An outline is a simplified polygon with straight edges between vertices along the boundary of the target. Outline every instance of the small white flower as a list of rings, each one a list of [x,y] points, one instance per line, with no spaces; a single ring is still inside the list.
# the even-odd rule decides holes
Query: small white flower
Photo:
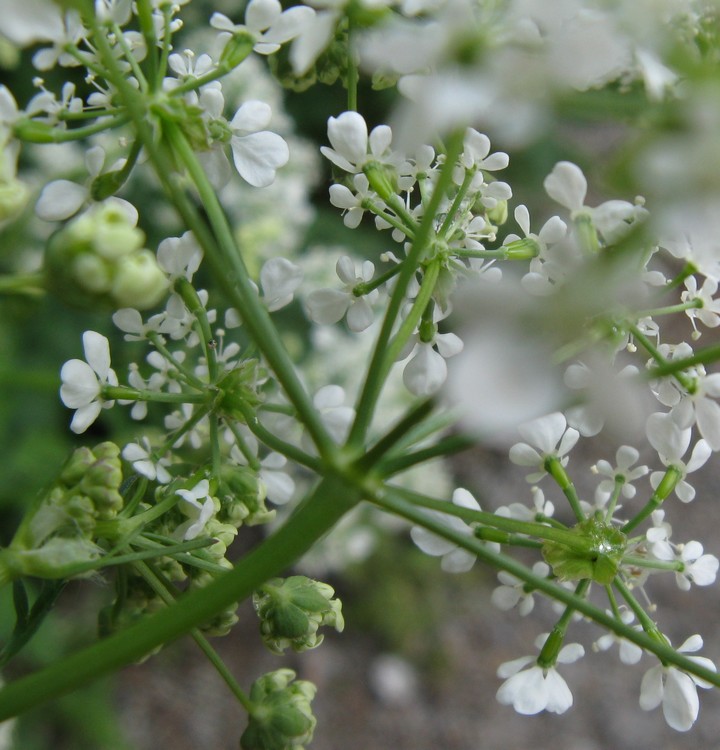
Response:
[[[494,589],[491,596],[491,601],[499,610],[508,611],[517,606],[520,616],[526,616],[532,612],[535,603],[532,589],[529,592],[526,588],[525,582],[504,571],[499,571],[498,579],[502,585]],[[547,577],[550,571],[549,565],[539,560],[533,565],[532,572],[538,577]]]
[[[166,273],[171,281],[181,278],[191,281],[194,274],[198,269],[203,257],[203,252],[191,231],[187,231],[180,237],[172,237],[162,240],[159,244],[157,250],[157,259],[160,266]]]
[[[244,102],[238,110],[230,123],[232,134],[230,142],[235,166],[241,176],[250,184],[256,187],[266,187],[274,182],[276,170],[287,163],[289,159],[289,147],[281,136],[263,129],[269,125],[271,118],[271,109],[266,103],[255,100]]]
[[[122,457],[127,461],[132,464],[135,471],[151,480],[157,480],[160,484],[165,484],[170,482],[172,478],[165,467],[170,465],[171,461],[166,457],[155,461],[148,439],[143,436],[141,443],[130,443],[126,445],[122,452]]]
[[[60,373],[62,382],[60,397],[65,406],[76,410],[71,423],[71,430],[79,434],[85,431],[97,418],[102,408],[111,408],[115,401],[105,401],[101,395],[103,385],[118,386],[117,374],[111,369],[110,351],[108,339],[95,331],[86,331],[83,335],[83,347],[86,361],[75,359],[70,360],[63,365]]]
[[[184,514],[190,517],[190,520],[178,526],[177,532],[186,541],[194,539],[202,533],[207,523],[213,516],[215,512],[215,504],[213,498],[209,496],[209,481],[205,479],[198,482],[191,490],[185,489],[177,490],[175,494],[181,497],[188,505],[182,508]]]
[[[713,554],[703,554],[703,545],[697,541],[691,541],[685,544],[680,544],[675,547],[666,539],[658,539],[651,546],[652,554],[660,560],[681,562],[684,570],[676,572],[676,583],[681,590],[689,590],[692,584],[703,586],[711,585],[715,582],[720,562]]]
[[[349,329],[354,332],[362,332],[372,324],[374,317],[371,305],[379,295],[376,289],[362,296],[355,296],[354,290],[358,284],[366,283],[373,279],[375,265],[370,261],[363,261],[358,272],[354,261],[348,256],[341,256],[336,263],[336,272],[343,285],[343,289],[326,288],[313,291],[306,297],[306,307],[311,320],[322,325],[331,325],[338,322],[346,315]]]
[[[498,676],[506,679],[496,693],[497,700],[504,705],[510,705],[521,715],[534,715],[544,710],[554,713],[561,714],[568,710],[573,704],[572,694],[567,684],[554,666],[543,668],[536,664],[528,669],[523,668],[536,661],[534,656],[527,656],[502,664],[497,671]],[[578,643],[564,645],[558,654],[557,662],[567,664],[575,662],[584,655],[584,648]],[[546,633],[536,640],[536,647],[541,648],[547,637]]]
[[[564,467],[568,461],[567,453],[574,447],[580,437],[578,431],[572,428],[567,428],[567,423],[563,413],[555,412],[519,426],[518,430],[527,443],[516,443],[510,450],[510,460],[517,465],[531,467],[535,467],[539,470],[525,477],[529,483],[534,483],[546,475],[544,464],[547,457],[556,457]]]
[[[696,687],[709,688],[713,686],[709,683],[672,666],[666,667],[659,663],[646,672],[642,680],[640,691],[640,706],[644,711],[652,710],[662,704],[664,718],[670,727],[681,732],[688,731],[696,721],[699,711],[699,701]],[[702,648],[703,642],[699,635],[693,635],[676,650],[680,653],[694,652]],[[717,667],[709,659],[702,657],[691,657],[693,661],[715,672]]]
[[[245,25],[235,25],[222,13],[213,13],[210,22],[211,26],[223,32],[221,37],[236,33],[244,28],[255,36],[256,42],[253,48],[256,53],[266,55],[276,52],[282,44],[296,37],[308,23],[312,22],[316,14],[312,8],[300,5],[291,7],[284,11],[278,0],[251,0],[247,6],[245,14]]]
[[[683,462],[682,458],[688,449],[692,432],[691,428],[681,429],[674,420],[672,414],[654,413],[648,418],[646,429],[648,440],[655,449],[664,465],[678,470],[681,476],[674,489],[676,496],[683,502],[690,502],[695,496],[695,489],[684,479],[688,474],[702,467],[711,455],[712,449],[705,440],[699,440],[694,447],[690,458],[687,463]],[[656,490],[664,476],[664,472],[653,472],[650,478],[651,484]]]
[[[596,489],[596,498],[605,501],[611,497],[615,490],[617,479],[622,481],[621,495],[629,499],[635,496],[637,490],[631,483],[649,473],[649,468],[644,465],[630,468],[639,459],[639,452],[634,447],[623,445],[616,452],[616,465],[612,466],[608,461],[601,459],[596,463],[594,468],[597,473],[607,478],[600,481]]]
[[[606,651],[612,647],[616,642],[619,646],[619,656],[622,663],[630,665],[635,664],[641,659],[643,653],[641,648],[635,644],[611,632],[608,632],[601,636],[593,645],[593,650],[598,651]],[[629,625],[634,621],[635,617],[632,611],[623,605],[620,609],[620,618],[623,624]],[[636,630],[641,626],[635,625]],[[607,614],[611,614],[608,610]]]
[[[347,111],[336,117],[330,117],[328,121],[328,135],[332,148],[321,146],[321,153],[339,168],[353,174],[361,171],[364,164],[369,160],[380,161],[387,158],[393,133],[388,125],[381,125],[374,128],[368,136],[367,124],[361,114],[353,111]]]
[[[432,341],[427,342],[417,341],[411,353],[410,358],[403,371],[403,381],[408,390],[413,394],[419,396],[429,396],[434,394],[442,387],[447,377],[447,367],[445,359],[460,353],[463,348],[463,341],[455,334],[450,332],[445,334],[437,333]]]

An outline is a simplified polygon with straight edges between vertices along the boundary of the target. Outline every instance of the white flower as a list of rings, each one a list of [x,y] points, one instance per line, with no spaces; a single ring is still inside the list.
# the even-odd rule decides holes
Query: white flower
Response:
[[[475,563],[476,556],[470,552],[460,547],[456,543],[439,536],[423,527],[416,526],[411,529],[411,537],[414,543],[424,552],[430,556],[442,556],[441,568],[447,572],[457,573],[469,571]],[[445,526],[454,531],[468,534],[472,537],[472,528],[464,521],[456,516],[435,511],[427,513]],[[452,493],[452,504],[473,510],[480,510],[480,506],[472,494],[465,489],[459,488]]]
[[[203,257],[203,252],[191,231],[187,231],[180,237],[169,237],[160,242],[157,249],[157,259],[160,266],[166,273],[171,281],[181,278],[191,281],[194,274],[198,269]]]
[[[313,404],[320,414],[321,419],[333,439],[336,443],[341,443],[345,440],[355,415],[355,410],[351,407],[345,406],[345,390],[340,386],[331,384],[320,388],[313,397]]]
[[[361,296],[356,296],[353,291],[358,284],[363,284],[372,280],[374,273],[374,264],[370,261],[363,261],[358,272],[354,261],[348,256],[341,256],[336,263],[336,273],[345,286],[340,290],[330,288],[316,290],[310,293],[306,299],[306,307],[311,321],[324,325],[331,325],[338,322],[347,314],[348,327],[355,332],[361,332],[368,328],[374,320],[371,304],[378,296],[377,289]]]
[[[573,698],[568,685],[554,666],[544,668],[536,664],[528,669],[523,668],[535,661],[534,656],[526,656],[500,665],[497,671],[498,677],[507,678],[498,690],[496,696],[498,701],[504,705],[512,705],[515,711],[523,715],[534,715],[544,710],[559,714],[564,713],[572,706]],[[565,646],[558,653],[557,662],[567,664],[575,662],[584,655],[584,648],[576,642]],[[536,647],[541,648],[547,636],[542,634],[536,641]]]
[[[526,616],[532,612],[535,603],[532,590],[528,591],[524,582],[506,571],[499,571],[498,579],[502,585],[494,589],[491,596],[491,602],[500,610],[507,611],[517,606],[520,616]],[[538,577],[547,577],[550,571],[549,565],[539,560],[533,565],[532,572]]]
[[[688,731],[696,721],[699,711],[699,701],[696,687],[708,688],[713,687],[710,683],[671,666],[667,667],[659,664],[647,671],[642,680],[640,692],[640,707],[644,710],[652,710],[662,704],[664,718],[670,727],[678,731]],[[676,650],[680,653],[694,652],[702,648],[703,642],[699,635],[693,635]],[[709,659],[702,657],[691,657],[693,661],[715,672],[717,667]]]
[[[643,651],[640,647],[624,638],[618,636],[612,632],[608,632],[601,636],[593,645],[593,650],[598,651],[606,651],[612,647],[616,642],[619,646],[619,656],[622,663],[630,665],[635,664],[641,659]],[[623,624],[629,625],[633,622],[635,617],[632,611],[623,605],[620,609],[620,618]],[[641,626],[635,625],[636,630]],[[607,614],[612,614],[608,610]]]
[[[178,527],[177,532],[185,541],[194,539],[202,533],[207,523],[213,516],[215,512],[215,504],[213,498],[209,496],[209,480],[203,479],[191,489],[178,489],[175,494],[181,497],[190,507],[183,506],[182,511],[191,519]]]
[[[657,538],[651,546],[652,554],[659,559],[669,561],[678,561],[682,563],[684,570],[676,572],[676,583],[681,590],[689,590],[692,584],[703,586],[711,585],[715,582],[720,562],[713,554],[703,554],[703,545],[697,541],[691,541],[685,544],[681,544],[674,548],[668,539]],[[650,530],[646,536],[650,537]],[[659,533],[653,536],[659,537]]]
[[[544,180],[544,186],[547,193],[551,198],[569,210],[573,219],[585,214],[591,218],[595,227],[606,242],[613,243],[622,238],[634,224],[644,219],[648,212],[641,206],[618,200],[608,201],[594,208],[586,207],[584,203],[587,192],[587,180],[578,166],[570,162],[562,161],[556,164],[552,171]]]
[[[413,394],[419,396],[429,396],[435,394],[445,382],[447,375],[447,367],[445,359],[461,353],[463,346],[463,342],[456,334],[449,332],[444,334],[436,333],[432,341],[428,342],[417,341],[411,353],[410,358],[403,371],[403,381],[408,390]]]
[[[63,365],[60,373],[62,382],[60,397],[65,406],[76,410],[71,423],[71,430],[78,434],[84,432],[97,418],[102,408],[110,408],[115,401],[105,401],[101,395],[103,385],[118,386],[117,374],[111,369],[110,351],[108,339],[95,331],[86,331],[83,335],[83,347],[86,361],[75,359],[70,360]]]
[[[635,496],[636,490],[632,483],[649,472],[648,466],[643,465],[630,468],[639,458],[639,452],[633,447],[624,445],[616,450],[616,465],[612,466],[608,461],[601,459],[595,464],[594,469],[597,473],[606,477],[606,479],[601,480],[596,489],[596,498],[604,502],[611,497],[615,490],[617,480],[622,481],[621,494],[628,499]]]
[[[247,6],[245,14],[245,25],[235,25],[222,13],[213,13],[210,22],[211,26],[223,32],[220,36],[228,37],[242,29],[250,31],[256,37],[256,42],[253,48],[256,53],[266,55],[276,52],[282,44],[296,37],[306,25],[314,19],[316,13],[312,8],[300,5],[291,7],[283,12],[282,6],[278,0],[251,0]]]
[[[320,149],[322,154],[341,169],[353,174],[361,171],[364,164],[370,159],[380,161],[388,154],[393,133],[388,125],[380,125],[371,130],[369,137],[365,120],[359,113],[352,111],[347,111],[336,117],[330,117],[328,121],[328,135],[332,148],[324,146]]]
[[[289,159],[289,148],[281,136],[262,129],[269,125],[271,118],[271,109],[266,103],[255,100],[244,102],[238,110],[230,123],[232,134],[230,141],[234,163],[240,175],[250,184],[256,187],[266,187],[274,182],[276,170],[287,163]]]
[[[680,471],[680,478],[675,487],[674,492],[681,501],[690,502],[695,496],[695,490],[685,479],[686,475],[702,467],[711,455],[712,451],[708,443],[704,440],[699,440],[694,447],[689,461],[685,463],[681,460],[689,446],[692,429],[681,429],[674,420],[672,414],[654,413],[648,418],[646,429],[648,440],[655,449],[664,465]],[[650,478],[651,484],[656,490],[664,476],[664,472],[653,472]]]
[[[160,484],[165,484],[170,482],[172,478],[165,467],[170,465],[171,462],[169,458],[162,458],[156,461],[153,456],[149,442],[147,438],[143,436],[142,441],[142,445],[138,443],[130,443],[125,446],[122,452],[122,457],[133,465],[135,471],[151,480],[157,480]]]
[[[519,426],[518,430],[527,443],[516,443],[510,450],[510,460],[514,463],[521,466],[536,467],[539,471],[527,476],[527,481],[533,483],[545,476],[546,472],[544,466],[547,457],[556,457],[564,467],[568,461],[567,453],[572,449],[579,439],[579,433],[574,428],[567,428],[567,423],[563,413],[555,412]]]

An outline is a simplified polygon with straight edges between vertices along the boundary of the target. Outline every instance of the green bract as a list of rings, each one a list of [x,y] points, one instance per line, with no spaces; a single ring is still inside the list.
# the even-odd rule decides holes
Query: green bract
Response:
[[[615,577],[627,545],[626,536],[619,530],[603,522],[600,518],[594,516],[575,526],[572,531],[587,543],[586,550],[572,549],[559,542],[548,541],[543,544],[542,551],[544,558],[552,568],[554,574],[561,580],[567,581],[589,579],[602,584],[611,584]]]

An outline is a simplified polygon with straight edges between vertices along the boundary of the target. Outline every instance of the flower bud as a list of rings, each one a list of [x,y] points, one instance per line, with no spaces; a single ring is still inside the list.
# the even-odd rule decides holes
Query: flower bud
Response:
[[[240,739],[240,745],[243,750],[303,750],[304,745],[311,741],[316,722],[310,704],[316,693],[316,688],[312,683],[305,681],[294,681],[296,673],[289,669],[280,669],[262,676],[253,685],[250,692],[250,699],[254,705],[250,713],[248,726]]]
[[[8,181],[4,181],[0,183],[0,223],[17,218],[22,212],[26,205],[29,198],[29,191],[25,184],[15,178]]]
[[[273,579],[267,582],[253,595],[253,603],[261,622],[260,627],[261,635],[266,646],[275,653],[282,653],[288,646],[299,652],[317,647],[323,641],[323,636],[317,632],[320,626],[331,625],[340,633],[344,627],[344,622],[341,612],[341,602],[333,598],[334,590],[329,585],[301,576],[293,576],[286,579]]]
[[[145,309],[156,306],[166,294],[169,284],[167,278],[157,263],[155,255],[147,250],[140,250],[127,257],[123,258],[117,269],[111,290],[111,294],[121,308],[130,307],[137,309]]]
[[[102,306],[116,308],[131,307],[141,310],[155,306],[164,296],[168,287],[167,278],[160,268],[154,255],[142,247],[145,235],[136,226],[131,212],[119,201],[110,200],[95,206],[69,222],[51,236],[46,247],[45,266],[47,287],[63,300],[75,306],[88,307]]]
[[[231,70],[235,68],[249,56],[253,49],[255,42],[255,36],[247,30],[241,29],[232,34],[225,45],[221,53],[219,61],[219,66]]]

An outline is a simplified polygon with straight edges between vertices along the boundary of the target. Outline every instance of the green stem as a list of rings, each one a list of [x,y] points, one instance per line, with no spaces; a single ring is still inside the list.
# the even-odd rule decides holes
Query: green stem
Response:
[[[641,331],[634,324],[627,327],[637,341],[642,345],[655,361],[659,364],[661,368],[669,364],[674,364],[669,362]],[[672,373],[676,380],[691,394],[694,390],[694,384],[691,379],[681,372],[676,371]]]
[[[377,470],[381,476],[388,477],[406,470],[414,466],[439,457],[447,456],[467,450],[477,445],[477,440],[469,436],[463,435],[451,435],[426,448],[420,450],[395,457],[390,456],[385,460],[378,463]]]
[[[675,375],[681,371],[699,364],[711,364],[720,360],[720,345],[714,345],[703,348],[690,357],[669,361],[665,361],[650,369],[647,373],[648,378],[652,379],[667,375]]]
[[[684,564],[679,561],[667,561],[655,560],[644,557],[627,555],[622,558],[622,565],[651,569],[672,571],[677,572],[682,572],[685,568]]]
[[[565,528],[561,529],[533,522],[522,521],[479,510],[475,510],[454,504],[445,500],[437,500],[403,488],[387,485],[387,489],[396,497],[402,498],[404,502],[409,500],[413,505],[460,518],[467,523],[478,523],[510,533],[523,534],[545,540],[554,541],[579,552],[587,552],[589,548],[588,543],[577,534]]]
[[[19,294],[31,296],[39,296],[45,294],[45,275],[41,272],[35,273],[15,274],[0,276],[0,294]]]
[[[548,636],[537,659],[538,666],[545,668],[549,668],[555,664],[560,650],[564,641],[567,629],[576,611],[574,606],[568,605],[560,618]],[[574,593],[576,597],[584,599],[589,588],[590,582],[589,578],[579,582],[576,587]]]
[[[202,633],[196,629],[191,629],[190,635],[202,651],[246,711],[250,711],[252,707],[251,702],[224,663],[222,659]],[[176,596],[169,584],[160,577],[154,569],[144,563],[140,563],[136,567],[141,576],[168,607],[176,602]]]
[[[84,685],[143,657],[162,644],[169,643],[193,628],[199,626],[233,604],[245,599],[269,578],[279,575],[309,549],[343,517],[360,500],[359,492],[339,477],[326,477],[281,528],[236,564],[235,568],[206,587],[186,594],[173,605],[144,619],[122,631],[77,652],[45,668],[7,685],[0,693],[0,722]]]
[[[18,139],[27,142],[44,144],[69,142],[83,139],[106,130],[115,129],[127,123],[131,118],[124,114],[104,119],[100,119],[92,125],[63,130],[49,126],[49,125],[31,120],[26,120],[16,123],[13,129],[15,135]]]
[[[327,459],[334,459],[338,451],[295,371],[294,367],[267,311],[260,301],[246,269],[228,222],[216,195],[194,153],[179,128],[173,123],[166,122],[165,132],[172,146],[190,175],[203,203],[209,221],[217,239],[219,247],[212,243],[204,248],[217,280],[241,315],[243,322],[253,339],[258,345],[306,427],[322,456]]]
[[[351,428],[348,440],[348,446],[358,447],[363,444],[372,420],[388,369],[387,356],[389,342],[398,317],[406,299],[406,291],[426,252],[432,233],[433,223],[441,202],[452,183],[452,174],[456,161],[463,147],[463,133],[460,132],[451,137],[446,159],[407,257],[403,263],[387,307],[385,316],[374,349],[364,385],[356,403],[356,418]]]

